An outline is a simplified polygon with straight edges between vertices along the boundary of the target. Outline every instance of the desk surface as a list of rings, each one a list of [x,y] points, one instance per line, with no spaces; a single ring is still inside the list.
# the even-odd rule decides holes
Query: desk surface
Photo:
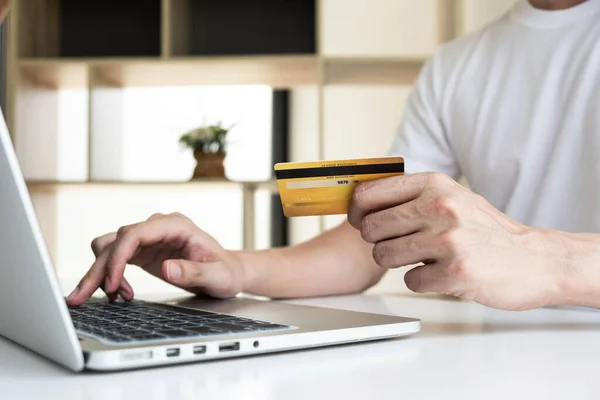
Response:
[[[35,399],[88,400],[105,399],[118,400],[207,399],[211,398],[252,400],[337,398],[344,399],[405,399],[418,398],[437,399],[504,399],[513,398],[544,399],[597,399],[600,392],[600,312],[581,309],[546,309],[514,313],[489,309],[476,304],[436,298],[405,296],[349,296],[293,301],[297,303],[416,317],[423,320],[423,332],[409,338],[222,361],[117,373],[91,373],[73,374],[0,338],[0,399]]]

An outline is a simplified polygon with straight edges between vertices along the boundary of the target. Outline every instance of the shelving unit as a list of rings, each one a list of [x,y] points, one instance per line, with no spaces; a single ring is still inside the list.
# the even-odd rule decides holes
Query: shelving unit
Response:
[[[323,91],[328,87],[338,85],[411,85],[429,54],[402,54],[394,49],[376,54],[343,54],[331,51],[330,29],[327,14],[337,7],[343,7],[349,18],[360,18],[362,8],[373,6],[376,13],[386,13],[376,7],[403,1],[408,9],[418,7],[436,12],[428,17],[433,33],[426,45],[432,48],[455,35],[456,0],[420,0],[419,4],[405,0],[288,0],[284,1],[262,0],[16,0],[13,5],[9,21],[7,121],[15,143],[28,130],[61,128],[43,126],[44,121],[30,121],[31,115],[43,108],[45,113],[51,112],[54,100],[38,97],[38,92],[72,88],[79,90],[78,104],[85,102],[85,106],[72,111],[78,114],[78,125],[71,127],[74,135],[82,135],[88,147],[87,170],[77,182],[42,182],[31,180],[28,186],[32,192],[57,190],[64,185],[103,185],[108,188],[123,185],[203,185],[205,182],[97,182],[91,179],[93,166],[91,162],[93,93],[100,88],[201,85],[267,85],[279,90],[311,86],[319,90],[319,158],[323,158]],[[239,185],[244,194],[244,248],[253,248],[253,197],[257,189],[274,188],[273,183],[246,183],[223,181],[225,185]]]

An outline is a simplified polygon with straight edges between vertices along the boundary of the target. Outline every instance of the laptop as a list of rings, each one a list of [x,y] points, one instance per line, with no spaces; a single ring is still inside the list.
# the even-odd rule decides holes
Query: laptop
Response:
[[[296,305],[242,296],[226,301],[189,296],[165,302],[135,300],[131,302],[110,302],[103,298],[93,298],[81,306],[67,307],[59,284],[3,117],[0,123],[0,335],[70,370],[115,371],[213,360],[406,336],[420,331],[420,319]]]

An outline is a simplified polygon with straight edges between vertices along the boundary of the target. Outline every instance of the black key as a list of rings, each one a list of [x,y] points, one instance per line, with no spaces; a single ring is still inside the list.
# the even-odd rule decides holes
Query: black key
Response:
[[[174,322],[173,320],[164,318],[160,318],[162,319],[158,319],[150,320],[154,323],[159,324],[171,324],[169,323]]]
[[[178,320],[173,320],[169,322],[168,321],[168,325],[172,326],[179,325],[185,325],[189,323],[190,322],[182,320],[176,319]]]
[[[133,327],[128,326],[122,325],[124,326],[119,326],[115,325],[115,326],[106,327],[105,329],[112,332],[119,332],[129,330],[137,330]]]
[[[235,319],[236,317],[230,315],[220,314],[214,314],[212,315],[207,315],[203,317],[208,319],[215,320],[213,319],[222,320]]]
[[[133,318],[140,319],[144,319],[148,317],[148,315],[146,314],[141,313],[137,312],[133,312],[129,314],[128,317]]]
[[[114,322],[109,321],[105,320],[99,320],[90,323],[91,325],[100,327],[105,326],[110,326],[114,325]]]
[[[157,330],[153,332],[159,334],[164,335],[170,337],[178,337],[191,336],[194,334],[193,333],[182,330],[178,330],[173,329],[169,330]]]
[[[237,323],[235,324],[241,323],[239,324],[248,323],[253,323],[258,321],[250,319],[249,318],[245,318],[235,317],[234,319],[227,321],[230,323]]]
[[[179,329],[186,329],[192,327],[200,327],[206,325],[202,323],[197,323],[189,322],[189,323],[177,325],[175,325],[173,326]]]
[[[162,325],[150,323],[141,323],[143,324],[135,325],[138,328],[148,330],[159,329],[163,326]]]
[[[242,320],[236,319],[238,320],[230,320],[226,321],[229,323],[233,323],[245,326],[250,326],[267,325],[271,323],[266,323],[266,322],[251,320]]]
[[[133,322],[137,322],[137,320],[136,319],[120,317],[119,318],[115,318],[114,321],[124,324],[127,324]]]

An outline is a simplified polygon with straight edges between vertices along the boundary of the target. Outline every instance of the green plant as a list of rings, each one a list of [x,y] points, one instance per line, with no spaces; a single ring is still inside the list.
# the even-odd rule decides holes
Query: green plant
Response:
[[[226,141],[227,135],[233,126],[225,127],[220,123],[205,126],[201,126],[185,133],[179,138],[179,143],[185,147],[189,148],[195,151],[198,150],[209,153],[217,153],[226,151]]]

